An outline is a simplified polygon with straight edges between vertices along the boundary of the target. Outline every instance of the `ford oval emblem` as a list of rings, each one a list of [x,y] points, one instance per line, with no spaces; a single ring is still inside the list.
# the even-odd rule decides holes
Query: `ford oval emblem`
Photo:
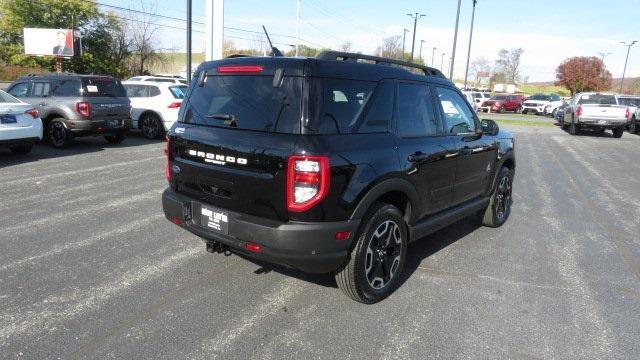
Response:
[[[177,165],[172,165],[172,169],[171,167],[173,173],[178,174],[181,172],[181,168]]]

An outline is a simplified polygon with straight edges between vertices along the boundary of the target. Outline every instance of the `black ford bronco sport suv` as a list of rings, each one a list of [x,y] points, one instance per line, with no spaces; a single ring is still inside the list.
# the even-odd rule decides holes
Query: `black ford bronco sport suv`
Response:
[[[8,89],[8,93],[34,106],[39,112],[43,122],[44,130],[44,137],[49,144],[57,148],[63,148],[72,145],[74,138],[85,136],[104,136],[109,143],[121,143],[125,138],[128,131],[131,127],[131,112],[130,101],[123,86],[119,80],[110,76],[92,75],[81,75],[69,73],[53,74],[31,75],[23,77],[13,82]]]
[[[340,288],[355,301],[373,303],[389,295],[396,287],[405,262],[408,243],[473,214],[486,226],[499,227],[509,218],[515,163],[513,137],[490,120],[480,120],[459,90],[436,69],[384,58],[340,52],[323,52],[317,58],[236,57],[203,63],[195,73],[176,123],[168,133],[166,175],[170,185],[162,195],[164,213],[170,221],[203,238],[210,252],[233,252],[312,273],[333,273]]]

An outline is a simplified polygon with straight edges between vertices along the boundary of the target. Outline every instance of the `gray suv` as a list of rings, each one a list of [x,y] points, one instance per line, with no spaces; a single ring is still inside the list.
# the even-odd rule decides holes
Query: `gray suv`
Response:
[[[124,140],[128,131],[131,127],[130,102],[122,85],[118,79],[108,76],[67,74],[45,74],[25,76],[13,82],[9,87],[7,92],[20,99],[35,106],[40,113],[44,127],[44,138],[53,146],[57,148],[67,147],[72,144],[74,138],[84,136],[103,136],[111,143],[119,143]]]

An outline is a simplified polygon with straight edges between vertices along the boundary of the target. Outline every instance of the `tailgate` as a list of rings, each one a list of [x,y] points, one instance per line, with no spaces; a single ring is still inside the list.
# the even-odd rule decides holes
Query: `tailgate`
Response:
[[[180,168],[179,172],[174,174],[177,192],[185,194],[196,200],[224,209],[257,216],[285,221],[287,217],[285,186],[287,158],[294,150],[296,135],[225,129],[217,127],[195,126],[186,127],[184,136],[174,138],[173,145],[174,164]]]
[[[592,119],[615,120],[626,121],[626,116],[627,106],[619,105],[597,104],[583,104],[582,107],[582,111],[581,118]]]

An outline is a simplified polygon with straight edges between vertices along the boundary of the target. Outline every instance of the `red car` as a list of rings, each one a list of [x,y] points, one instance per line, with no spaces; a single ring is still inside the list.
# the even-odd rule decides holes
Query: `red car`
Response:
[[[525,100],[524,95],[516,94],[498,94],[483,102],[482,105],[483,111],[487,110],[487,107],[492,112],[497,112],[501,113],[505,111],[509,111],[520,112],[522,108],[522,105]]]

